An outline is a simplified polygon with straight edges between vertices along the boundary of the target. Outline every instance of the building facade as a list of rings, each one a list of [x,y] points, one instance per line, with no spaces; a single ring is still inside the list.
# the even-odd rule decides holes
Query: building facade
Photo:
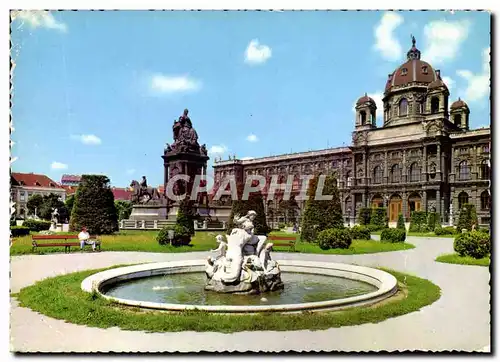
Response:
[[[214,167],[215,186],[225,175],[234,175],[239,182],[244,182],[246,176],[252,174],[269,175],[278,174],[283,181],[289,175],[295,175],[293,193],[301,189],[298,183],[299,175],[336,172],[345,219],[355,220],[361,207],[387,207],[390,222],[396,222],[400,212],[408,219],[412,211],[434,211],[439,213],[443,223],[457,222],[460,207],[466,203],[475,204],[480,224],[489,224],[491,199],[490,190],[490,153],[491,137],[490,128],[469,129],[470,112],[466,102],[460,99],[449,105],[449,91],[441,76],[441,72],[421,59],[421,52],[417,49],[413,38],[412,48],[407,52],[407,60],[388,76],[383,99],[383,110],[378,110],[374,100],[365,95],[357,100],[351,146],[247,160],[233,159],[215,162]],[[272,214],[280,209],[281,200],[277,197],[273,200],[266,200],[266,210]],[[376,127],[377,112],[383,112],[383,126]],[[297,202],[298,217],[305,206],[305,202]]]
[[[16,214],[17,217],[27,217],[27,202],[30,197],[35,194],[44,195],[48,195],[52,193],[58,195],[64,203],[66,196],[66,190],[57,183],[45,175],[30,173],[11,173],[11,200],[15,202]]]

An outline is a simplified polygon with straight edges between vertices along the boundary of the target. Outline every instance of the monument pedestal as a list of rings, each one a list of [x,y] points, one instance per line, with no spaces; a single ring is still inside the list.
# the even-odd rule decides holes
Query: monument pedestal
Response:
[[[145,204],[143,205],[133,205],[132,212],[130,216],[129,220],[136,220],[140,221],[145,220],[150,221],[159,220],[163,220],[167,219],[167,207],[164,205],[149,205]]]

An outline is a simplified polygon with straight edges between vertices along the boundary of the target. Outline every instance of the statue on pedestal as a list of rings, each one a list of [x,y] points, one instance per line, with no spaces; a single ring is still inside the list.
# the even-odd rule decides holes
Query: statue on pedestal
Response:
[[[132,190],[131,202],[137,204],[145,204],[152,200],[160,200],[160,195],[157,189],[153,187],[149,187],[145,176],[143,176],[141,182],[135,181],[137,180],[132,180],[130,186]]]
[[[216,251],[222,251],[218,258],[207,258],[206,273],[208,279],[205,289],[225,293],[240,293],[251,294],[282,289],[281,273],[278,263],[270,257],[273,243],[265,244],[267,237],[254,235],[254,228],[253,221],[256,215],[255,211],[249,211],[246,216],[240,217],[236,216],[234,220],[237,226],[231,231],[230,235],[226,235],[227,243],[224,243],[222,235],[216,236],[220,246]]]
[[[206,156],[207,154],[206,146],[204,145],[200,147],[198,143],[198,136],[196,130],[193,128],[191,120],[188,115],[189,111],[185,109],[182,115],[177,119],[179,120],[174,120],[174,123],[172,127],[173,133],[174,143],[171,145],[167,144],[167,146],[164,151],[166,152],[164,153],[177,152],[196,153],[201,154]]]

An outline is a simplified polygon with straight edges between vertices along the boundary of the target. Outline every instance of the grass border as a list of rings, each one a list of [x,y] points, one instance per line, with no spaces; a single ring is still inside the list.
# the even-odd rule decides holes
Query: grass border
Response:
[[[489,267],[490,263],[490,257],[486,257],[477,259],[467,256],[462,257],[456,253],[452,253],[450,254],[443,254],[438,256],[435,260],[436,262],[452,264],[478,266]]]
[[[390,318],[417,311],[439,299],[441,294],[440,288],[428,280],[411,275],[381,268],[397,278],[400,287],[399,298],[390,299],[371,306],[355,307],[339,311],[312,312],[308,311],[291,314],[271,313],[273,312],[241,315],[223,314],[214,314],[198,311],[190,311],[175,313],[148,310],[116,304],[101,297],[96,293],[87,293],[81,290],[80,284],[86,277],[97,272],[118,267],[114,266],[109,268],[89,270],[48,278],[26,287],[11,296],[18,298],[20,306],[29,308],[50,317],[79,325],[102,328],[118,327],[123,330],[130,330],[150,332],[207,331],[227,333],[243,331],[253,331],[272,330],[277,331],[300,330],[318,330],[371,323],[377,323]]]

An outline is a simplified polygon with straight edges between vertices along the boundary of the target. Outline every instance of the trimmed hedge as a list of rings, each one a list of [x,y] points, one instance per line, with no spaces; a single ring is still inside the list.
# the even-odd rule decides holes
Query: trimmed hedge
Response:
[[[480,259],[486,257],[490,252],[491,248],[491,244],[490,235],[486,233],[479,231],[472,231],[470,232],[462,233],[455,238],[454,243],[454,250],[461,256],[468,256],[472,257],[476,259]]]
[[[156,239],[160,245],[167,245],[170,243],[170,239],[168,237],[168,230],[174,230],[174,236],[172,240],[172,245],[177,246],[188,245],[191,240],[191,234],[190,230],[186,227],[179,224],[171,226],[167,226],[161,229],[157,235]]]
[[[387,228],[382,231],[381,236],[380,238],[381,242],[385,242],[394,243],[405,242],[406,236],[406,232],[403,230],[396,228]]]
[[[428,232],[429,230],[427,226],[427,213],[424,211],[414,211],[411,213],[411,217],[409,229],[410,232]]]
[[[464,204],[460,210],[459,219],[457,226],[457,230],[462,231],[460,230],[465,229],[471,232],[473,224],[478,225],[478,220],[475,207],[473,204]]]
[[[371,220],[371,215],[372,211],[371,208],[360,208],[359,212],[358,221],[360,225],[369,225]]]
[[[22,226],[11,226],[10,228],[12,236],[13,237],[18,237],[28,235],[30,234],[30,230],[28,227]]]
[[[399,212],[397,224],[397,229],[406,230],[403,214]]]
[[[49,230],[51,223],[50,221],[40,220],[28,219],[24,221],[22,226],[29,228],[32,231],[37,232],[45,230]]]
[[[353,240],[371,240],[371,236],[370,229],[364,226],[360,226],[356,225],[349,229],[351,236]]]
[[[317,241],[319,245],[322,250],[335,249],[348,249],[352,243],[352,239],[351,232],[347,229],[327,229],[318,233]]]
[[[434,231],[436,227],[436,225],[440,224],[440,216],[438,213],[434,212],[429,212],[427,215],[427,226],[430,231]]]
[[[438,223],[435,228],[434,230],[434,234],[439,236],[440,235],[452,235],[457,233],[457,230],[452,226],[442,227],[441,224]]]
[[[387,223],[387,208],[382,207],[379,207],[371,209],[371,213],[370,224],[378,227],[381,229],[385,228]]]

